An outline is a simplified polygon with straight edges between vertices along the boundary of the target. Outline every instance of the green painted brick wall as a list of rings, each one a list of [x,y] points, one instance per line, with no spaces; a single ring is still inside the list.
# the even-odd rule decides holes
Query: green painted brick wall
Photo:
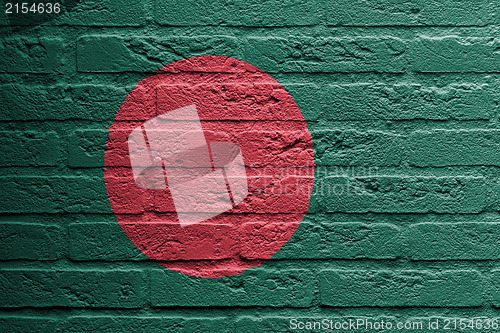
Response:
[[[234,0],[197,0],[82,0],[64,1],[60,15],[0,15],[0,176],[2,188],[0,195],[0,332],[267,332],[290,331],[290,318],[306,321],[370,318],[404,322],[442,318],[500,317],[500,2],[492,0],[399,1],[387,0]],[[313,138],[316,165],[315,185],[308,214],[290,241],[268,263],[237,276],[213,279],[191,277],[159,267],[130,243],[113,216],[103,180],[104,148],[110,126],[125,97],[139,81],[170,62],[197,55],[225,55],[246,61],[271,74],[292,96],[303,113]],[[259,254],[248,248],[241,253],[247,260],[259,260]]]

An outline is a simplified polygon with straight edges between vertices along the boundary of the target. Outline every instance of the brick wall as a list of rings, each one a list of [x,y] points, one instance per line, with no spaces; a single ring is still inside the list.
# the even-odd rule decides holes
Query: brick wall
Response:
[[[0,161],[0,229],[2,241],[0,279],[0,332],[252,332],[289,330],[291,317],[302,320],[361,318],[387,318],[394,321],[452,317],[500,317],[500,167],[500,3],[492,0],[417,1],[319,0],[258,1],[254,0],[139,0],[135,1],[87,0],[66,3],[61,14],[42,20],[28,16],[1,14]],[[191,277],[162,268],[145,257],[126,237],[112,213],[103,178],[104,150],[110,125],[126,96],[140,80],[173,61],[200,55],[223,55],[243,60],[269,73],[288,90],[302,112],[312,136],[317,170],[308,213],[289,242],[265,264],[236,276],[214,279]],[[248,261],[261,259],[249,249],[241,253]],[[359,189],[348,195],[331,189],[351,187]],[[267,218],[279,220],[279,211]]]

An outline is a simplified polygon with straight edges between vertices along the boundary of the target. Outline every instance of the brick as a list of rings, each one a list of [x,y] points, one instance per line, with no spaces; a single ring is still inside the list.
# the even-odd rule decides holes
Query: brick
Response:
[[[484,301],[484,282],[482,277],[477,271],[457,270],[441,271],[437,272],[423,271],[379,271],[357,270],[325,270],[320,272],[319,281],[321,304],[331,306],[351,307],[370,306],[383,307],[388,306],[417,307],[421,306],[432,307],[466,307],[481,306]]]
[[[215,234],[228,234],[232,233],[230,225],[206,224],[202,227],[198,223],[197,234],[188,233],[193,230],[187,227],[186,232],[179,231],[178,223],[154,222],[143,222],[124,223],[120,226],[116,223],[76,223],[70,224],[70,242],[69,246],[70,256],[73,260],[105,260],[109,261],[120,260],[144,260],[148,257],[157,260],[216,260],[229,258],[234,255],[235,242],[219,239],[212,236]],[[168,241],[170,253],[161,252]],[[132,242],[137,237],[136,244],[140,245],[139,250]],[[130,235],[135,235],[129,239],[123,231]],[[143,239],[147,239],[146,244]]]
[[[65,332],[83,332],[122,333],[135,332],[139,333],[164,332],[167,330],[172,333],[181,332],[234,332],[232,328],[232,322],[229,318],[221,317],[210,317],[204,318],[196,315],[196,318],[182,317],[134,316],[111,315],[109,316],[75,316],[69,318]]]
[[[422,37],[415,40],[410,45],[411,63],[413,67],[417,72],[444,73],[454,72],[461,73],[477,73],[498,72],[498,64],[500,61],[500,52],[497,51],[500,46],[500,39],[495,38],[446,36],[447,37]]]
[[[328,170],[324,171],[318,170],[311,200],[311,206],[313,210],[325,210],[329,212],[335,212],[364,213],[368,212],[405,213],[477,213],[488,207],[492,200],[492,189],[488,187],[485,178],[464,176],[454,177],[434,177],[394,176],[360,177],[328,176]]]
[[[2,316],[0,319],[0,331],[5,332],[46,332],[48,333],[53,332],[57,332],[61,331],[62,325],[62,321],[58,319],[50,317],[34,316]]]
[[[136,71],[147,71],[151,72],[161,67],[156,61],[150,60],[144,55],[134,53],[133,49],[128,48],[126,42],[123,38],[116,36],[82,36],[77,43],[77,70],[80,72],[113,72]],[[140,42],[136,43],[140,46]]]
[[[5,213],[59,213],[63,212],[70,213],[84,212],[91,213],[110,213],[109,203],[103,178],[62,176],[63,177],[2,177],[1,180],[4,189],[0,195],[1,203],[0,212]]]
[[[202,260],[217,260],[233,258],[236,254],[236,249],[238,245],[236,240],[238,235],[236,228],[229,224],[207,223],[197,223],[196,225],[180,227],[177,221],[172,223],[163,222],[147,222],[141,223],[134,222],[121,224],[122,228],[130,238],[139,248],[145,255],[154,260],[171,261]],[[164,248],[168,248],[167,252]]]
[[[181,84],[159,85],[156,92],[157,106],[157,113],[161,114],[184,106],[179,101],[189,100],[197,106],[197,110],[200,120],[219,121],[239,121],[259,119],[261,121],[271,120],[276,121],[305,121],[299,112],[290,113],[290,109],[295,109],[295,104],[293,100],[285,96],[285,92],[279,83],[268,82],[252,82],[254,78],[244,78],[239,84],[210,82],[194,85]]]
[[[119,83],[91,83],[89,84],[76,84],[64,85],[61,87],[65,89],[65,96],[69,97],[72,102],[76,105],[88,108],[95,104],[108,103],[113,100],[115,106],[120,107],[129,92],[134,88],[134,83],[127,85],[123,85]],[[109,120],[109,116],[114,116],[118,110],[114,109],[112,114],[103,119]],[[95,119],[99,114],[92,114],[92,118],[88,119]]]
[[[388,0],[380,0],[375,2],[367,0],[357,0],[353,1],[347,0],[328,1],[327,11],[325,16],[327,24],[339,26],[484,26],[491,22],[493,17],[493,11],[490,10],[492,4],[485,1],[457,0],[449,0],[441,1],[427,0],[408,2],[400,2]]]
[[[460,83],[452,84],[441,87],[427,86],[418,84],[400,83],[391,85],[379,83],[358,83],[354,84],[337,84],[321,87],[321,97],[315,99],[321,103],[315,109],[318,119],[335,120],[412,120],[416,119],[445,120],[451,119],[464,120],[493,119],[495,112],[495,93],[493,88],[486,84]]]
[[[64,48],[62,39],[58,38],[43,37],[39,38],[24,37],[12,38],[3,38],[0,42],[0,51],[3,55],[3,60],[0,64],[0,73],[59,73],[71,63],[69,57]]]
[[[398,38],[390,37],[349,37],[343,38],[329,37],[325,38],[301,37],[277,38],[272,37],[249,37],[244,60],[269,73],[290,72],[332,72],[355,73],[368,72],[391,73],[401,73],[405,71],[406,65],[405,55],[406,45],[404,41]]]
[[[143,260],[147,259],[140,250],[136,248],[134,244],[130,242],[118,223],[113,222],[111,223],[72,223],[69,227],[69,255],[72,260],[105,260],[109,261],[122,260]]]
[[[100,84],[77,84],[65,85],[61,84],[51,85],[6,84],[0,86],[0,120],[15,120],[19,121],[36,120],[91,120],[96,122],[103,121],[108,121],[114,117],[124,99],[133,87],[124,87]]]
[[[500,223],[483,223],[479,222],[469,223],[434,223],[420,223],[409,227],[405,234],[405,251],[410,258],[414,260],[483,260],[496,259],[500,258],[500,251],[497,245],[500,240]]]
[[[206,0],[191,2],[187,7],[185,1],[175,0],[176,1],[155,0],[155,18],[158,23],[162,25],[185,26],[201,26],[206,25],[211,26],[216,25],[239,26],[261,27],[270,26],[274,27],[295,26],[305,26],[319,23],[319,13],[317,1],[293,0],[289,0],[285,2],[276,0],[261,1],[253,0],[249,1],[237,0],[229,4],[222,0],[210,1]]]
[[[408,141],[409,155],[409,160],[411,164],[421,167],[436,166],[465,165],[477,165],[500,166],[500,130],[489,129],[487,130],[479,129],[477,130],[446,130],[418,131],[411,134]]]
[[[400,238],[399,229],[393,225],[383,223],[377,224],[353,223],[321,223],[301,222],[299,227],[288,242],[274,255],[272,259],[358,259],[362,258],[379,259],[393,259],[400,255]],[[273,253],[268,253],[265,249],[272,249],[274,243],[281,241],[279,236],[283,231],[279,228],[290,224],[288,223],[268,223],[263,226],[259,223],[254,222],[243,225],[244,231],[241,235],[245,235],[241,240],[242,247],[241,254],[246,259],[268,259]],[[270,231],[265,233],[267,237],[253,237],[255,233],[264,234],[260,229],[264,227]]]
[[[2,251],[0,255],[0,260],[24,259],[37,260],[54,260],[60,258],[65,247],[63,230],[55,225],[51,225],[31,223],[0,223],[0,234],[2,234],[3,242]]]
[[[125,270],[14,270],[0,270],[0,287],[0,306],[10,308],[31,306],[29,307],[100,307],[123,308],[138,308],[146,301],[146,276],[141,270]]]
[[[310,305],[315,292],[315,285],[310,271],[299,269],[288,269],[276,271],[262,270],[255,269],[236,276],[213,279],[192,278],[185,275],[168,273],[164,270],[156,270],[151,273],[151,304],[156,307],[163,306],[240,306],[244,307],[255,306],[284,307],[305,307]]]
[[[378,131],[368,131],[362,132],[355,130],[322,130],[312,132],[316,165],[363,166],[396,166],[400,165],[405,153],[404,136]]]
[[[2,158],[0,161],[0,166],[55,166],[59,164],[62,153],[61,141],[58,134],[52,131],[47,132],[29,131],[22,132],[18,131],[2,131],[0,134],[0,154]]]
[[[171,37],[158,38],[154,37],[147,38],[139,37],[123,37],[111,35],[82,36],[78,41],[77,54],[77,69],[81,72],[107,72],[111,73],[122,72],[153,72],[160,69],[166,64],[182,59],[196,56],[217,54],[236,57],[240,54],[237,39],[233,37],[221,36]]]
[[[106,144],[106,140],[108,139],[108,130],[86,129],[79,129],[74,132],[70,141],[71,143],[68,147],[68,165],[71,167],[83,168],[88,167],[100,167],[104,166],[104,156]]]
[[[45,87],[40,85],[34,86],[30,86],[26,84],[13,84],[4,84],[0,86],[0,114],[2,120],[20,120],[25,121],[35,119],[45,116],[50,113],[58,112],[60,106],[57,100],[53,100],[50,96],[63,99],[62,89],[57,89],[57,87]],[[66,112],[62,112],[61,115],[70,115]]]
[[[52,24],[59,25],[84,26],[141,26],[145,24],[146,20],[146,14],[143,1],[133,1],[133,2],[122,0],[86,0],[79,1],[75,7],[68,11],[63,15],[58,16],[52,22]]]

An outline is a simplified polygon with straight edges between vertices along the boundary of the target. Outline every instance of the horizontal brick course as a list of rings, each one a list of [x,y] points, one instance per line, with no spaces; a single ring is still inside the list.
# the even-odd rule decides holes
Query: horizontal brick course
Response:
[[[0,208],[0,212],[5,213],[59,213],[63,212],[70,213],[84,212],[89,213],[107,213],[111,212],[108,199],[106,193],[103,179],[94,177],[1,177],[4,188],[0,195],[1,203]]]
[[[69,225],[69,257],[73,260],[144,260],[147,258],[133,245],[123,232],[123,231],[117,223],[95,222],[97,223],[73,223]]]
[[[22,307],[92,307],[131,308],[141,307],[145,301],[146,291],[146,275],[140,270],[30,270],[8,270],[0,270],[1,291],[0,295],[0,306],[9,308]]]
[[[346,73],[355,72],[403,73],[406,68],[405,56],[406,48],[405,42],[399,38],[389,37],[323,38],[301,37],[292,37],[287,38],[265,37],[249,37],[244,59],[259,68],[270,73],[289,72],[339,72]]]
[[[385,307],[396,306],[411,307],[415,306],[436,307],[468,307],[481,306],[484,301],[484,282],[482,276],[476,271],[467,271],[463,270],[434,272],[418,271],[355,271],[325,270],[320,273],[319,284],[321,300],[321,304],[331,306],[346,307],[369,306]]]
[[[14,316],[0,316],[0,330],[3,332],[49,332],[54,331],[61,330],[63,326],[63,322],[61,320],[51,317],[43,317],[18,316],[12,315]]]
[[[354,84],[337,84],[321,87],[321,94],[315,103],[320,103],[315,112],[317,119],[340,120],[413,120],[417,119],[444,120],[452,119],[463,120],[492,119],[496,109],[494,88],[487,84],[455,83],[442,87],[429,86],[420,84],[399,83],[393,85],[378,83],[356,83]]]
[[[500,223],[493,223],[473,222],[471,223],[421,223],[410,226],[407,230],[406,234],[405,251],[408,255],[410,259],[417,260],[476,260],[495,259],[500,257],[500,253],[496,245],[500,242],[499,235]]]
[[[410,163],[419,167],[461,165],[489,165],[500,166],[500,130],[494,129],[481,129],[479,130],[446,130],[418,131],[411,134],[408,139]]]
[[[121,0],[86,0],[79,2],[76,6],[72,8],[64,15],[58,17],[51,23],[57,25],[86,26],[143,26],[146,22],[146,14],[144,1],[140,0],[132,2]]]
[[[371,176],[361,177],[329,176],[327,170],[321,173],[317,172],[320,177],[316,177],[311,202],[312,209],[333,212],[355,212],[359,213],[374,212],[380,213],[384,212],[391,213],[479,213],[492,203],[492,196],[493,190],[483,177],[429,177]]]
[[[0,86],[0,119],[9,121],[58,120],[82,120],[103,121],[112,119],[127,93],[127,87],[99,84],[52,84],[43,85],[35,84],[31,85],[10,83]]]
[[[325,130],[323,131],[314,131],[312,134],[314,144],[315,162],[317,165],[350,166],[396,166],[400,165],[404,157],[404,136],[378,131],[334,130]]]
[[[323,223],[301,222],[298,230],[296,230],[290,241],[281,247],[280,251],[271,258],[276,259],[357,259],[364,258],[385,259],[394,258],[401,253],[399,230],[394,225],[384,224],[344,223]],[[273,253],[266,253],[265,248],[272,248],[273,243],[278,242],[280,238],[274,239],[270,237],[259,237],[253,238],[249,237],[251,241],[243,239],[242,256],[249,259],[266,259]],[[276,236],[281,232],[281,228],[290,224],[284,223],[269,223],[264,227],[276,231]],[[260,223],[248,223],[242,227],[248,229],[255,228],[257,232],[262,233]]]
[[[61,140],[58,134],[52,131],[47,132],[31,131],[20,132],[18,131],[2,131],[0,134],[0,155],[3,157],[0,160],[0,166],[56,166],[60,163],[60,159],[63,153],[63,149]]]
[[[3,240],[2,251],[0,254],[0,260],[26,259],[35,260],[54,260],[60,258],[65,251],[65,234],[64,229],[55,225],[51,225],[32,223],[0,223],[0,232]]]
[[[500,39],[492,37],[461,37],[455,36],[437,37],[425,36],[417,39],[411,43],[411,63],[413,67],[417,72],[444,73],[452,72],[463,73],[469,73],[499,72],[498,65],[500,61],[500,53],[497,51],[500,44]]]
[[[255,270],[235,277],[221,278],[216,280],[193,278],[183,275],[162,270],[151,272],[151,304],[156,307],[165,306],[238,306],[246,307],[253,306],[288,307],[305,307],[311,304],[316,289],[313,279],[312,273],[307,270],[295,269],[278,271],[262,270]],[[204,292],[209,288],[210,292]]]
[[[234,248],[235,244],[231,242],[227,243],[212,237],[215,229],[221,229],[225,233],[236,233],[231,225],[205,224],[205,235],[194,234],[199,241],[193,247],[193,235],[179,232],[177,236],[168,237],[170,255],[162,252],[163,241],[165,243],[164,235],[171,233],[170,229],[174,229],[178,225],[173,221],[164,222],[124,223],[120,226],[115,223],[74,223],[69,226],[70,242],[69,249],[71,260],[103,260],[107,261],[126,260],[144,260],[148,258],[154,259],[176,261],[181,260],[217,260],[231,258],[235,253]],[[143,248],[139,249],[128,239],[123,230],[130,234],[141,234],[148,233],[150,236],[148,240],[149,249]]]
[[[136,36],[130,37],[124,37],[113,35],[90,35],[81,37],[78,41],[77,54],[77,71],[82,72],[94,72],[115,73],[132,71],[150,73],[160,69],[168,63],[197,55],[210,55],[214,54],[237,57],[241,54],[239,50],[240,41],[234,37],[222,36],[207,36],[186,37],[172,36],[160,38],[156,37],[145,38]]]
[[[63,68],[71,64],[66,53],[64,41],[60,38],[53,38],[51,37],[41,38],[19,37],[3,38],[0,42],[0,51],[3,55],[3,60],[0,64],[0,73],[56,73],[61,72]]]

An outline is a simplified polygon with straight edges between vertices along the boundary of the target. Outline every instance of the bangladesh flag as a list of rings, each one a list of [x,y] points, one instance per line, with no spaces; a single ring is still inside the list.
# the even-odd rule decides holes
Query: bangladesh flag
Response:
[[[498,118],[499,96],[498,8],[495,4],[469,1],[316,1],[167,1],[86,0],[7,2],[0,15],[0,82],[1,197],[0,332],[309,332],[325,330],[344,332],[473,332],[498,329],[498,243],[500,236],[498,188],[500,148]]]

